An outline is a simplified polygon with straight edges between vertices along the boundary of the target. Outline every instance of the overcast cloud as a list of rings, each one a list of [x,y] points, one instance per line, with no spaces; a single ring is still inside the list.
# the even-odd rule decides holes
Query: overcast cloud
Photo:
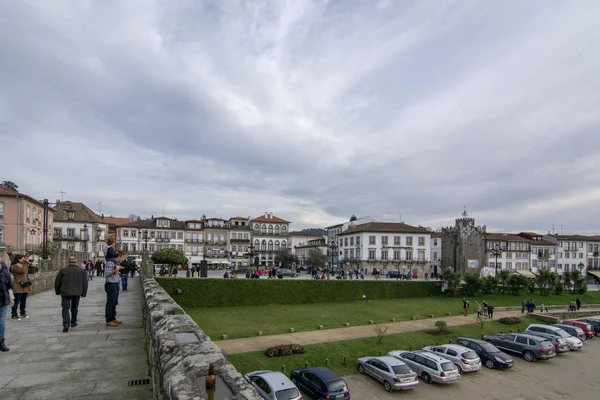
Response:
[[[0,112],[1,180],[15,180],[21,191],[38,198],[60,199],[59,190],[66,191],[65,199],[84,202],[96,211],[117,216],[163,214],[175,218],[254,216],[270,211],[293,222],[293,228],[325,226],[345,221],[353,214],[395,220],[437,228],[451,224],[466,204],[470,215],[492,230],[510,231],[564,229],[564,233],[600,233],[600,2],[596,0],[422,1],[318,1],[72,0],[8,1],[0,1]]]

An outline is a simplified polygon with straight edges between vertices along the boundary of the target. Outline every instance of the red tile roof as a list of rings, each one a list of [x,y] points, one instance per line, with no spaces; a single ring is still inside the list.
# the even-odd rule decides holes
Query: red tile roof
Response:
[[[424,228],[412,226],[404,223],[382,222],[372,222],[354,226],[352,225],[346,230],[338,234],[338,236],[360,232],[378,232],[383,233],[387,232],[392,233],[412,233],[431,234],[432,232]]]
[[[299,231],[290,231],[289,234],[289,236],[308,237],[315,237],[317,238],[321,236],[319,236],[309,232]]]
[[[103,218],[106,223],[113,225],[123,225],[132,222],[129,218],[113,217],[106,217],[106,216]]]
[[[15,197],[19,196],[27,199],[40,205],[41,206],[43,206],[43,201],[34,198],[30,196],[20,192],[4,188],[4,187],[0,186],[0,196]],[[49,207],[50,210],[55,211],[52,207]]]
[[[486,237],[485,235],[486,240],[491,241],[510,241],[527,242],[531,242],[531,240],[517,235],[518,234],[508,233],[486,233]]]
[[[273,216],[269,218],[262,215],[251,220],[251,222],[263,222],[267,223],[271,222],[280,223],[291,223],[274,215]]]

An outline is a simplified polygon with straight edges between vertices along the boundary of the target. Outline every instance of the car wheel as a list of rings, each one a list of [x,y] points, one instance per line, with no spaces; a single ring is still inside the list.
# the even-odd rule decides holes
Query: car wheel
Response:
[[[485,361],[485,366],[490,369],[494,369],[495,367],[494,362],[490,359],[489,359]]]
[[[530,351],[526,351],[523,355],[525,360],[529,362],[532,362],[536,360],[536,357],[534,353]]]
[[[457,368],[460,375],[462,375],[463,374],[463,370],[461,366],[459,364],[455,364]]]
[[[596,335],[595,333],[596,337],[600,337],[600,330],[596,331]]]
[[[359,373],[363,374],[365,373],[364,368],[362,364],[360,364],[359,363],[358,368]]]
[[[421,376],[422,379],[424,383],[430,384],[432,381],[431,377],[427,372],[423,372]]]
[[[388,392],[392,392],[393,390],[391,385],[388,381],[384,381],[383,386],[384,384],[384,389]]]

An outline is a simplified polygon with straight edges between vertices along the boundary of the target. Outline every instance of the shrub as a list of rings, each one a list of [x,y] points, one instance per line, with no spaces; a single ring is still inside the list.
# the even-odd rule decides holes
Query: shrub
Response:
[[[378,344],[382,343],[382,341],[384,337],[388,330],[388,327],[383,325],[375,325],[374,328],[374,330],[377,336],[377,342]]]
[[[446,331],[448,327],[447,321],[439,320],[437,322],[436,320],[435,326],[439,332]]]
[[[499,319],[499,322],[506,325],[513,325],[518,324],[521,322],[519,318],[517,317],[503,317]]]
[[[300,354],[304,353],[304,346],[297,344],[282,344],[278,345],[268,348],[265,352],[265,356],[272,358],[292,355],[295,354]]]
[[[364,295],[370,300],[436,296],[441,294],[439,282],[376,281],[336,280],[302,280],[232,279],[196,279],[174,278],[160,278],[156,280],[174,300],[184,308],[251,306],[255,306],[275,304],[309,304],[356,301]],[[177,294],[177,288],[182,291]]]

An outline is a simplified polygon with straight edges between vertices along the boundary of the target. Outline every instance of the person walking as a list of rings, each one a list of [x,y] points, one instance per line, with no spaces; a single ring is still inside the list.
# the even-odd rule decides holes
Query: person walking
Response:
[[[482,304],[476,301],[477,305],[477,318],[480,318],[482,313]]]
[[[494,308],[491,304],[489,305],[488,306],[488,318],[491,319],[493,318],[493,314]]]
[[[545,309],[547,311],[543,300],[540,305],[540,313],[543,313]]]
[[[488,305],[486,301],[484,299],[483,304],[483,315],[484,317],[488,317]]]
[[[464,316],[466,316],[468,315],[469,303],[465,298],[462,299],[463,303],[463,310]]]
[[[126,259],[127,255],[123,253],[122,257],[124,257],[124,258],[119,265],[123,267],[120,272],[120,277],[123,291],[127,291],[128,285],[128,280],[131,269],[131,265],[129,261]]]
[[[106,259],[104,272],[105,282],[105,290],[107,298],[105,309],[105,315],[106,325],[112,327],[118,326],[122,322],[116,319],[116,306],[118,305],[119,285],[121,283],[120,270],[123,268],[119,265],[122,260],[120,254],[116,252],[112,246],[114,245],[114,239],[110,238],[107,241],[108,247],[106,251]]]
[[[5,352],[10,350],[5,343],[5,335],[6,317],[8,312],[8,308],[13,306],[14,302],[13,285],[12,277],[7,265],[3,260],[2,256],[0,254],[0,351]]]
[[[91,281],[92,279],[93,281],[93,265],[91,260],[88,260],[86,264],[85,269],[87,275],[87,279]]]
[[[525,311],[525,309],[527,304],[527,300],[525,299],[523,299],[522,304],[522,308],[521,313],[524,313]]]
[[[89,275],[77,266],[77,262],[75,257],[71,256],[68,259],[68,265],[59,271],[55,279],[55,294],[61,296],[62,319],[63,325],[63,332],[68,332],[69,327],[77,327],[77,322],[78,308],[81,297],[86,297],[88,288]]]
[[[580,310],[581,305],[581,301],[579,297],[577,297],[576,302],[576,309],[579,310]]]
[[[25,255],[21,254],[14,255],[14,257],[10,267],[10,271],[13,276],[13,292],[15,297],[11,312],[11,318],[14,320],[20,320],[23,318],[29,318],[26,312],[26,304],[28,293],[32,292],[31,283],[28,274],[28,264]],[[19,316],[16,311],[21,311]]]

